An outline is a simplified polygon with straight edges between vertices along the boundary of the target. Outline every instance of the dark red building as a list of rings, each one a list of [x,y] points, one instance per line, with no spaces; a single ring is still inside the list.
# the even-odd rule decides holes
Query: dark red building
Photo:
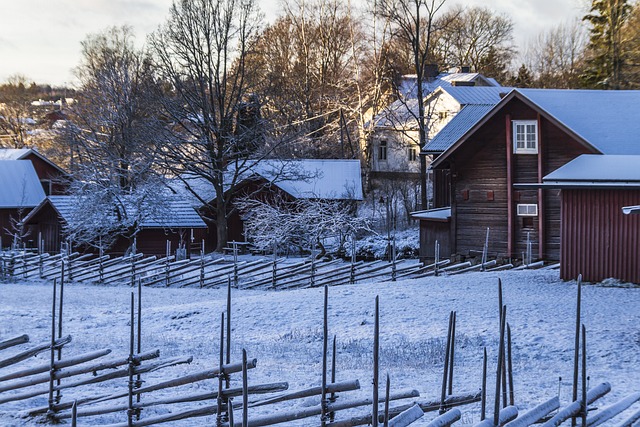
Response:
[[[575,280],[581,273],[583,280],[590,282],[598,282],[608,278],[612,278],[627,282],[640,283],[640,215],[624,215],[623,207],[640,204],[640,156],[602,155],[583,155],[545,177],[541,188],[561,190],[561,259],[560,275],[563,280]]]
[[[435,181],[434,192],[434,201],[451,210],[447,219],[448,233],[444,232],[442,219],[430,218],[429,211],[415,213],[421,220],[421,255],[428,259],[432,253],[436,236],[447,239],[446,244],[454,255],[466,256],[482,250],[489,229],[489,254],[507,259],[520,258],[527,250],[527,241],[531,242],[533,258],[550,261],[561,260],[562,202],[559,189],[529,186],[542,183],[544,177],[582,154],[640,154],[640,144],[636,143],[640,128],[640,91],[611,91],[516,89],[505,95],[502,100],[479,119],[467,120],[456,117],[445,127],[449,140],[444,143],[437,137],[431,142],[441,144],[441,152],[431,165]],[[434,154],[428,143],[424,151]],[[441,257],[449,255],[441,250]]]
[[[31,161],[46,195],[58,195],[65,194],[66,190],[66,185],[67,173],[60,167],[51,161],[36,150],[27,148],[20,149],[0,149],[0,160],[26,160]]]

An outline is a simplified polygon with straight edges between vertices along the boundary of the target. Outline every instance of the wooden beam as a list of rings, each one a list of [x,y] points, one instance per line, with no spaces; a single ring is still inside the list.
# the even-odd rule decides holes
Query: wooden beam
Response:
[[[513,184],[512,167],[513,147],[512,134],[511,115],[507,114],[505,118],[506,154],[507,204],[507,256],[511,259],[513,252],[513,229],[514,225],[513,220]]]
[[[539,188],[537,191],[538,207],[538,259],[544,259],[546,240],[544,222],[545,224],[545,207],[543,189]],[[544,172],[543,163],[544,165],[542,130],[542,123],[541,116],[538,112],[537,119],[537,126],[538,130],[537,134],[538,154],[538,183],[542,183]]]

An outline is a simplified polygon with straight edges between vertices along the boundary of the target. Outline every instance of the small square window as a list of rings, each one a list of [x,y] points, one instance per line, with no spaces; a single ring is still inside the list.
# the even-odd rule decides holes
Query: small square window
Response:
[[[513,141],[514,153],[519,154],[538,154],[538,130],[537,121],[532,120],[528,121],[520,120],[522,121],[513,121]]]

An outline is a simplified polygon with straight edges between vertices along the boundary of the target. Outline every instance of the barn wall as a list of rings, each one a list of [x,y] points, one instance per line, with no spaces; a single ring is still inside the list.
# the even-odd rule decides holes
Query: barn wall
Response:
[[[581,274],[584,280],[590,282],[598,282],[611,277],[627,282],[640,283],[640,215],[623,215],[621,207],[640,204],[640,190],[566,190],[562,191],[562,247],[560,276],[564,280],[574,280]]]
[[[542,212],[544,236],[543,260],[560,260],[560,199],[558,190],[543,190],[541,205],[537,190],[514,190],[512,203],[514,212],[512,233],[513,253],[508,253],[508,186],[507,177],[506,118],[508,114],[512,120],[536,120],[539,113],[515,98],[479,129],[452,155],[451,166],[453,197],[452,210],[455,238],[451,249],[462,256],[483,249],[487,228],[490,228],[489,251],[491,256],[510,258],[520,258],[526,251],[527,239],[531,239],[534,259],[538,258],[539,230],[539,217],[533,217],[533,224],[515,215],[517,203],[536,203]],[[538,157],[542,156],[542,177],[580,155],[591,152],[549,121],[541,117],[540,129],[541,149],[538,155],[512,154],[512,183],[539,183]]]
[[[423,262],[432,263],[435,258],[435,242],[438,241],[440,248],[440,258],[442,259],[446,258],[451,254],[450,235],[450,221],[438,221],[420,220],[420,258]]]

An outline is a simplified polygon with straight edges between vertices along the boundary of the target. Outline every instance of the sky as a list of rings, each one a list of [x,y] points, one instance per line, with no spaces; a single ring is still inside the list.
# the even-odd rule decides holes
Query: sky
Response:
[[[80,62],[80,44],[88,34],[97,33],[110,26],[130,25],[136,33],[138,42],[142,43],[146,36],[166,20],[172,0],[0,0],[0,82],[4,82],[11,76],[19,74],[39,84],[65,85],[74,86],[73,68]],[[457,4],[486,6],[497,12],[510,16],[514,22],[514,36],[517,45],[524,46],[532,38],[547,28],[584,16],[586,0],[447,0],[447,7]],[[280,0],[257,0],[268,21],[273,20],[280,10]]]

